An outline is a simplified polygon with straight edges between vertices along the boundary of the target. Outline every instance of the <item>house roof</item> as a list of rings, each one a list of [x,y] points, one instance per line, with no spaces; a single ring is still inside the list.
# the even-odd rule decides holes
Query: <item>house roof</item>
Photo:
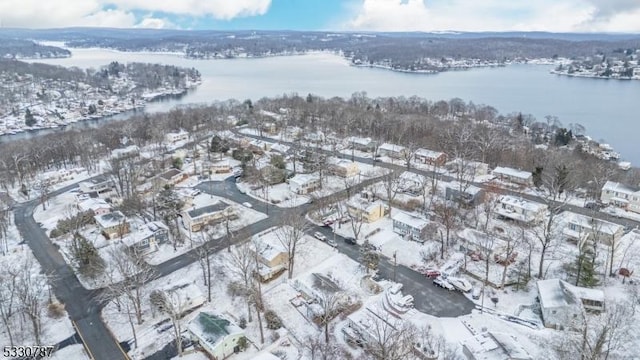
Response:
[[[216,203],[187,211],[188,216],[192,219],[198,218],[198,217],[218,212],[222,211],[226,209],[231,205],[223,201],[218,201]]]
[[[613,223],[608,221],[595,218],[579,214],[569,212],[565,212],[565,214],[568,218],[568,223],[571,224],[572,223],[584,228],[608,235],[614,235],[622,231],[625,228],[621,225]]]
[[[173,177],[182,173],[183,172],[177,169],[170,169],[164,172],[159,175],[160,177],[167,180],[171,180]]]
[[[414,155],[416,156],[430,158],[437,158],[441,156],[441,155],[445,155],[445,153],[437,151],[435,151],[423,148],[420,148],[416,150]]]
[[[319,176],[317,174],[313,173],[311,174],[297,174],[293,177],[289,179],[289,184],[296,186],[307,184],[313,181],[317,181],[319,180]]]
[[[380,202],[382,201],[376,201],[378,200],[372,202],[365,199],[351,198],[347,203],[347,205],[356,209],[370,213],[377,208],[381,206],[384,207],[384,203]]]
[[[505,195],[500,198],[500,203],[510,205],[517,208],[521,208],[531,212],[535,212],[544,211],[549,206],[542,204],[536,202],[530,201],[517,197],[509,195]]]
[[[112,152],[112,156],[118,158],[116,157],[121,157],[129,154],[139,152],[140,150],[138,146],[134,145],[130,145],[130,146],[123,148],[114,149]]]
[[[187,325],[188,330],[202,341],[208,344],[211,348],[215,348],[227,335],[242,334],[243,330],[220,315],[208,312],[200,312],[195,318],[190,321]]]
[[[537,287],[538,289],[540,302],[542,307],[551,308],[560,307],[577,304],[576,298],[572,292],[563,285],[563,281],[559,279],[548,279],[546,280],[541,280],[537,282]]]
[[[531,172],[523,171],[507,167],[502,167],[498,166],[491,172],[494,174],[499,174],[522,179],[527,180],[533,177]]]
[[[78,203],[78,206],[81,211],[86,211],[91,210],[95,212],[96,211],[100,209],[111,209],[111,205],[104,200],[105,199],[97,198],[88,198]]]
[[[481,192],[483,190],[482,189],[473,185],[462,186],[463,190],[462,193],[472,194],[470,195],[475,195]],[[452,181],[445,187],[456,191],[460,191],[460,183],[456,181]]]
[[[407,213],[402,211],[396,210],[392,215],[392,220],[405,224],[413,228],[420,229],[424,229],[429,223],[429,221],[423,218],[418,217]]]
[[[516,338],[509,334],[498,332],[484,332],[470,338],[465,339],[460,343],[470,352],[471,352],[474,358],[480,360],[502,360],[506,359],[517,360],[529,360],[533,359],[523,347],[518,342]]]
[[[94,216],[95,221],[102,227],[106,228],[119,225],[127,221],[126,217],[123,213],[119,211],[109,213],[96,216]]]
[[[289,151],[290,147],[286,145],[279,143],[275,143],[274,145],[273,143],[270,150],[273,152],[286,153]]]
[[[271,261],[282,253],[288,253],[287,250],[278,237],[277,231],[287,231],[284,227],[273,228],[264,232],[254,235],[252,238],[253,243],[259,247],[259,255],[267,261]]]
[[[371,145],[372,141],[372,139],[367,137],[368,138],[354,137],[349,137],[348,140],[349,143],[352,143],[367,146]]]
[[[623,193],[630,194],[636,193],[636,192],[640,191],[640,188],[620,183],[611,181],[607,181],[603,186],[603,190],[605,190]]]
[[[389,143],[384,143],[378,147],[379,152],[381,150],[393,152],[401,152],[406,150],[406,147]]]
[[[135,231],[131,233],[126,237],[122,240],[125,245],[129,247],[134,245],[143,240],[151,237],[157,233],[163,231],[168,231],[168,227],[163,223],[159,221],[155,221],[153,222],[149,222],[141,226]]]

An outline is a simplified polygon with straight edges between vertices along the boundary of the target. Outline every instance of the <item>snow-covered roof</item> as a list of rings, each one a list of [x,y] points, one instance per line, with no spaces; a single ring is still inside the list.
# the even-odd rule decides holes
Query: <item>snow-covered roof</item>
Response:
[[[126,216],[120,211],[116,211],[110,213],[94,216],[95,221],[103,228],[107,228],[115,226],[120,225],[127,220]]]
[[[201,341],[207,344],[210,348],[214,348],[228,336],[231,335],[242,334],[244,333],[242,329],[233,323],[226,319],[221,315],[208,312],[201,312],[187,324],[187,329]]]
[[[227,158],[227,160],[220,160],[212,163],[211,166],[214,167],[231,167],[230,162]]]
[[[349,137],[348,140],[349,143],[353,143],[361,145],[368,146],[372,143],[372,139],[367,137],[368,138],[354,137]]]
[[[416,216],[410,214],[403,211],[395,210],[392,215],[392,220],[405,224],[412,228],[417,229],[423,229],[429,225],[429,221],[423,218]]]
[[[135,231],[126,236],[122,241],[125,245],[129,247],[134,245],[145,239],[147,239],[159,232],[164,231],[168,231],[168,227],[163,223],[159,221],[155,221],[146,223],[141,226]]]
[[[515,337],[507,333],[495,332],[484,332],[470,338],[465,339],[461,343],[464,348],[471,353],[474,359],[481,360],[502,360],[506,359],[519,360],[531,360],[533,359],[525,349],[520,345]]]
[[[367,213],[370,213],[379,207],[384,207],[384,203],[378,200],[374,201],[369,201],[365,199],[353,198],[347,201],[347,206],[363,211]]]
[[[273,143],[270,150],[273,152],[287,153],[289,151],[290,147],[286,145],[279,143],[275,143],[274,145]]]
[[[640,188],[616,182],[611,181],[607,181],[604,185],[603,187],[603,191],[607,190],[608,191],[618,192],[619,193],[632,194],[637,192],[640,191]]]
[[[625,228],[621,225],[604,220],[598,219],[583,215],[570,212],[565,212],[564,214],[567,218],[568,223],[577,225],[584,229],[589,230],[595,231],[603,234],[612,235],[612,236],[619,233]]]
[[[462,186],[462,192],[468,194],[475,195],[481,192],[483,190],[482,189],[473,185],[464,185],[466,186]],[[459,182],[455,181],[451,181],[446,187],[456,191],[460,191],[461,187]]]
[[[562,307],[570,305],[574,305],[577,303],[573,294],[562,285],[562,280],[558,279],[538,280],[537,285],[541,306],[545,308],[551,308]]]
[[[523,171],[507,167],[502,167],[498,166],[493,170],[493,174],[497,174],[518,178],[525,180],[532,178],[532,174],[531,172]]]
[[[115,159],[116,158],[122,157],[130,154],[137,153],[140,151],[139,147],[135,145],[131,145],[124,148],[120,148],[112,150],[112,155]]]
[[[536,213],[547,209],[547,205],[531,201],[526,200],[521,198],[509,195],[505,195],[500,198],[499,203],[512,206],[515,208],[519,208]]]
[[[508,244],[505,240],[471,228],[465,228],[457,233],[458,237],[462,239],[468,243],[487,250],[491,250],[495,252],[499,252],[499,249],[503,248]]]
[[[311,173],[313,174],[297,174],[293,177],[289,179],[289,184],[293,186],[302,186],[310,183],[315,181],[319,181],[319,176],[315,173]]]
[[[197,208],[187,211],[188,216],[192,219],[195,219],[204,216],[222,211],[226,209],[231,205],[223,201],[218,201],[218,202],[205,206]]]
[[[85,211],[91,210],[95,212],[100,209],[111,209],[111,205],[104,200],[105,199],[97,198],[88,198],[78,203],[78,206],[80,210],[84,212]]]
[[[252,237],[252,241],[259,249],[259,253],[261,257],[268,261],[272,261],[274,259],[282,253],[289,253],[285,247],[278,236],[278,232],[289,231],[292,229],[283,229],[283,227],[279,228],[274,228],[255,235]]]
[[[378,150],[393,152],[400,153],[398,152],[406,151],[406,147],[390,143],[383,143],[383,144],[379,146]]]
[[[423,148],[420,148],[415,151],[415,156],[429,158],[434,159],[439,157],[444,154],[443,152],[435,151]]]

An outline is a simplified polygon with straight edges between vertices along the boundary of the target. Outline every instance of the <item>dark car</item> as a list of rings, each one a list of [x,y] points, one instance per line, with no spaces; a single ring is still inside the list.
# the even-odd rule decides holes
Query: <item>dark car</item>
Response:
[[[352,245],[357,245],[356,239],[352,237],[346,237],[344,238],[345,242],[346,243]]]
[[[587,202],[584,206],[585,208],[590,209],[595,211],[599,211],[602,207],[602,205],[596,202]]]

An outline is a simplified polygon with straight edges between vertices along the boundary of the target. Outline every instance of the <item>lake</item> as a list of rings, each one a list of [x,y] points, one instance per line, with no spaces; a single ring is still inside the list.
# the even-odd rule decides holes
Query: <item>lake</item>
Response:
[[[546,115],[555,115],[566,126],[571,123],[578,123],[586,127],[586,133],[596,140],[609,143],[626,159],[636,166],[640,165],[640,148],[637,144],[636,132],[640,133],[640,81],[631,81],[577,78],[548,74],[552,66],[516,64],[505,67],[453,71],[436,74],[419,74],[403,73],[380,69],[349,66],[348,61],[336,55],[325,53],[252,59],[194,60],[170,54],[144,53],[129,53],[100,49],[72,49],[72,58],[39,60],[44,63],[85,68],[102,66],[112,61],[125,62],[150,62],[197,68],[202,74],[203,84],[182,98],[148,104],[147,112],[165,111],[181,104],[202,103],[233,98],[241,100],[297,93],[303,96],[309,93],[325,97],[350,97],[354,92],[365,91],[369,97],[404,96],[417,96],[436,101],[458,97],[466,101],[494,106],[502,113],[517,112],[530,113],[543,122]]]

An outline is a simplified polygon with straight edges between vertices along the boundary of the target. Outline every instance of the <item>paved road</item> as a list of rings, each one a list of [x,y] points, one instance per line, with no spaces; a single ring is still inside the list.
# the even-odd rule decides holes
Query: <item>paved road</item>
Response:
[[[114,360],[127,358],[100,317],[101,304],[97,300],[99,291],[93,291],[85,289],[78,280],[71,267],[67,265],[60,253],[33,218],[33,211],[38,202],[33,201],[15,205],[13,209],[14,213],[16,226],[30,248],[46,274],[52,274],[51,285],[55,295],[64,304],[70,318],[75,322],[79,335],[95,359],[103,359]],[[65,192],[77,185],[73,185],[57,191],[52,196]]]

